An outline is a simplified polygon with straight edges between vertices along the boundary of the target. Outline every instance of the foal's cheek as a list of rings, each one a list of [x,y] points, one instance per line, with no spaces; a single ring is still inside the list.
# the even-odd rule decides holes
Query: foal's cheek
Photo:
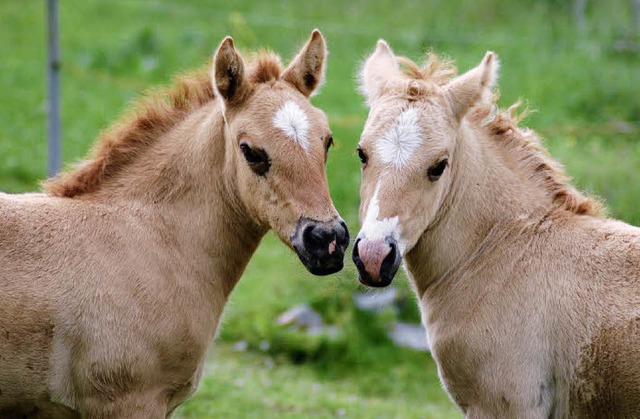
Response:
[[[272,222],[269,209],[274,205],[274,199],[265,181],[265,178],[254,173],[250,172],[245,174],[247,177],[244,182],[241,182],[240,188],[242,196],[242,200],[247,210],[247,215],[253,218],[257,225],[267,228],[272,228]]]
[[[294,233],[299,216],[299,210],[293,201],[292,203],[289,194],[276,184],[275,180],[268,176],[260,182],[260,187],[256,189],[252,198],[256,203],[257,211],[264,223],[268,224],[268,227],[273,230],[286,245],[292,248],[291,238]]]

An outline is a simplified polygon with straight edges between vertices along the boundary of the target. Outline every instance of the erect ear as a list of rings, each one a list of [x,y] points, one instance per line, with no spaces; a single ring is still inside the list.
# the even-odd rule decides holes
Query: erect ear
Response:
[[[318,29],[314,29],[310,38],[298,54],[284,71],[282,78],[286,81],[292,84],[307,97],[311,96],[314,92],[324,81],[326,56],[328,54],[325,41],[321,33]]]
[[[242,58],[234,47],[233,39],[227,36],[220,45],[214,56],[212,74],[213,86],[215,90],[224,100],[226,104],[231,104],[236,103],[242,99],[248,90],[249,84],[245,76],[245,66]]]
[[[448,101],[455,116],[459,120],[465,115],[468,110],[484,97],[495,87],[498,77],[499,62],[497,57],[494,53],[489,51],[478,66],[459,76],[452,80],[446,87],[446,96]]]
[[[380,39],[377,43],[376,48],[372,54],[366,59],[361,69],[359,76],[359,89],[365,97],[369,107],[380,97],[384,90],[385,85],[389,79],[402,75],[398,63],[393,52],[389,46],[384,40]]]

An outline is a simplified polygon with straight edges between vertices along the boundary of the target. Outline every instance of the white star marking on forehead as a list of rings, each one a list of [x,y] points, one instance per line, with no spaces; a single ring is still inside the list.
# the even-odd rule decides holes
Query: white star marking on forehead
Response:
[[[379,155],[383,162],[387,163],[391,163],[398,167],[402,167],[406,164],[422,142],[422,135],[418,120],[418,110],[411,108],[403,112],[398,116],[396,125],[389,129],[377,143],[376,148]]]
[[[273,119],[274,126],[282,130],[285,134],[293,139],[300,144],[305,151],[308,151],[309,146],[307,134],[309,127],[309,123],[308,118],[304,111],[294,101],[289,100],[279,109]]]

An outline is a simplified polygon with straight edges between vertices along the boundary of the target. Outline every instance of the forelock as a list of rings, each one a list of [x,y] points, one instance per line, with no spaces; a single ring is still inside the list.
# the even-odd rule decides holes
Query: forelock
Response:
[[[249,65],[249,80],[254,83],[266,83],[275,81],[279,79],[283,70],[281,60],[279,56],[273,52],[264,50],[265,51],[260,51],[254,55]]]
[[[420,66],[408,58],[400,56],[396,58],[402,71],[402,76],[388,82],[385,88],[386,92],[400,97],[407,100],[416,100],[422,97],[430,96],[436,94],[457,74],[457,70],[452,60],[445,58],[439,56],[433,52],[429,52],[423,65]]]

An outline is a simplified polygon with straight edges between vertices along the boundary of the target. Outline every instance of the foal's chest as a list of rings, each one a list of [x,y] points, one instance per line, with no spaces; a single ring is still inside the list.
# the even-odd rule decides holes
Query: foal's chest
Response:
[[[519,333],[514,333],[515,338],[503,334],[491,335],[486,328],[479,327],[475,330],[458,329],[443,336],[433,336],[432,353],[437,362],[441,378],[446,389],[457,404],[466,412],[481,412],[496,417],[519,417],[524,412],[540,414],[545,417],[553,408],[556,388],[548,355],[542,348],[536,347],[535,343],[520,339],[519,343],[514,341],[523,336]]]

